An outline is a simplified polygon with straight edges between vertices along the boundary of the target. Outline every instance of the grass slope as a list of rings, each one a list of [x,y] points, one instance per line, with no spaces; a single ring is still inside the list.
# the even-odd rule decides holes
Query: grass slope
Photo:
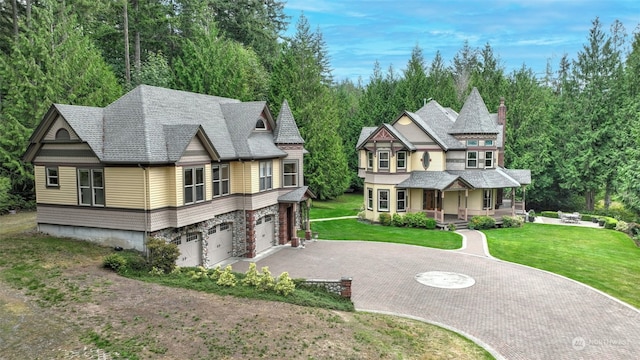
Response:
[[[540,224],[525,224],[524,228],[488,230],[484,232],[487,237],[490,253],[497,258],[534,267],[556,273],[589,285],[626,302],[640,308],[640,250],[628,236],[623,233],[611,230]]]
[[[314,200],[311,207],[310,218],[313,219],[330,218],[346,216],[356,216],[363,204],[363,194],[353,193],[350,194],[344,194],[333,200],[327,201]]]
[[[334,240],[359,240],[398,243],[416,245],[444,249],[456,249],[461,247],[462,241],[461,236],[453,232],[412,228],[402,228],[398,227],[377,225],[360,222],[356,219],[344,219],[340,220],[320,221],[312,222],[312,231],[318,232],[319,239]]]

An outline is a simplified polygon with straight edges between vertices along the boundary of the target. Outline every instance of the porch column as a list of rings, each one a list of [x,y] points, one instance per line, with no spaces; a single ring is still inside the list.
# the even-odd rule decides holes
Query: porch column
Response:
[[[306,223],[305,230],[305,239],[307,240],[311,240],[311,236],[312,234],[310,226],[310,214],[309,210],[310,206],[309,205],[310,199],[305,200],[305,219]]]
[[[291,205],[292,209],[292,218],[288,220],[292,223],[289,225],[292,230],[292,234],[290,234],[291,238],[291,246],[294,247],[298,247],[299,245],[299,239],[297,235],[297,228],[295,220],[296,219],[297,207],[298,203],[294,203]]]
[[[515,202],[516,204],[515,197],[515,188],[512,188],[511,201],[511,208],[512,216],[515,216]]]
[[[526,187],[524,186],[522,187],[523,193],[522,209],[525,213],[526,211]]]
[[[441,219],[441,223],[444,223],[444,200],[445,192],[443,191],[441,191],[441,201],[440,205]]]
[[[465,205],[464,220],[467,221],[468,221],[468,194],[469,190],[467,189],[465,189]]]

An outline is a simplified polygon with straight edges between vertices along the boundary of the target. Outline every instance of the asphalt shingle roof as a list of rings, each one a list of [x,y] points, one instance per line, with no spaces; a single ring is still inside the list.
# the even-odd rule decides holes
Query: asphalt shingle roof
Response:
[[[413,171],[408,179],[400,183],[395,187],[400,188],[413,188],[434,189],[443,190],[454,182],[459,177],[442,171]]]
[[[521,184],[512,178],[497,170],[478,169],[476,170],[447,170],[447,173],[458,176],[469,184],[474,188],[480,189],[491,188],[500,188],[519,187]]]
[[[277,144],[305,144],[300,134],[289,106],[287,100],[284,100],[277,118],[276,127],[274,134],[274,142]]]
[[[176,162],[200,126],[222,160],[229,160],[241,158],[252,159],[287,156],[274,143],[274,134],[269,130],[255,130],[255,124],[266,109],[266,102],[241,102],[235,99],[199,94],[145,85],[142,84],[104,108],[98,108],[55,104],[56,108],[67,121],[82,140],[86,141],[100,159],[105,162],[148,163],[165,163]],[[286,129],[280,129],[280,134],[290,141],[297,135],[299,142],[303,143],[289,109],[289,114],[284,114]],[[273,120],[269,117],[270,128],[273,129]]]
[[[497,124],[494,117],[491,116],[478,90],[474,87],[465,102],[455,122],[449,131],[452,134],[498,134]]]
[[[302,186],[278,197],[278,203],[298,203],[304,200],[308,192],[308,186]],[[313,194],[309,192],[309,197],[316,198]]]

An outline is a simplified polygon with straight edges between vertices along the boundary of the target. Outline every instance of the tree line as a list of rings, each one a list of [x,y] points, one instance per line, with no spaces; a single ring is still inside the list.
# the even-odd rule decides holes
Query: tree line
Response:
[[[539,76],[525,65],[508,74],[489,43],[478,49],[465,42],[449,62],[439,52],[428,62],[417,45],[403,70],[374,63],[369,79],[334,81],[327,46],[319,29],[314,30],[302,14],[293,25],[284,13],[285,1],[272,0],[0,0],[0,211],[32,205],[34,196],[32,168],[20,160],[29,136],[52,102],[103,107],[140,83],[245,100],[267,100],[274,116],[283,100],[288,100],[308,150],[304,170],[307,184],[320,199],[331,199],[349,189],[360,190],[363,182],[357,176],[357,156],[355,148],[361,128],[393,121],[403,110],[416,111],[426,99],[434,99],[444,106],[459,111],[471,88],[477,87],[491,112],[496,112],[501,96],[507,103],[506,167],[531,169],[533,182],[526,191],[530,206],[540,209],[593,209],[602,198],[606,207],[615,199],[640,214],[640,176],[636,170],[640,161],[640,34],[629,35],[618,20],[607,29],[595,18],[582,49],[574,60],[565,55],[557,65],[549,63],[545,75]],[[283,36],[289,26],[295,26],[294,36]]]

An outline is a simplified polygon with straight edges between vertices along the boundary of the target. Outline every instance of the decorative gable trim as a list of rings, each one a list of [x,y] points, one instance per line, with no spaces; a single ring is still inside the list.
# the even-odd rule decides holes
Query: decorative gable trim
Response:
[[[384,128],[383,128],[376,132],[375,132],[371,140],[378,141],[392,141],[397,139],[394,136],[390,134],[388,130]]]

